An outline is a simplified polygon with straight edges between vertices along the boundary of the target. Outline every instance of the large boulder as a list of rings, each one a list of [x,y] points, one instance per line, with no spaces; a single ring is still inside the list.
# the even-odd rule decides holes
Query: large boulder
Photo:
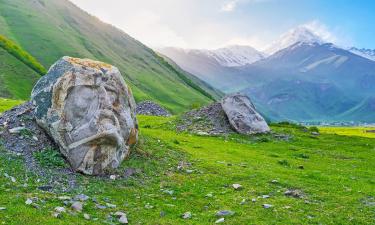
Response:
[[[234,94],[226,96],[222,99],[221,104],[223,109],[226,114],[231,125],[238,133],[244,134],[248,134],[265,133],[270,131],[270,129],[263,117],[256,111],[255,107],[251,101],[247,96],[240,94]]]
[[[35,116],[38,124],[43,127],[59,146],[62,153],[67,159],[74,170],[91,175],[103,174],[107,169],[118,167],[124,158],[129,155],[131,145],[136,143],[138,136],[138,126],[135,114],[135,102],[131,90],[127,86],[120,73],[116,67],[100,62],[90,60],[67,57],[63,57],[50,68],[47,74],[38,81],[32,92],[32,101],[35,106]]]

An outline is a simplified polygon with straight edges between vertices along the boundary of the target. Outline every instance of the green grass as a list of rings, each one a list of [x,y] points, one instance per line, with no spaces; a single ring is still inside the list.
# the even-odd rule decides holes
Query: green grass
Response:
[[[21,100],[15,100],[0,98],[0,114],[5,111],[9,110],[10,109],[17,105],[21,104],[24,102]]]
[[[331,134],[343,135],[348,136],[357,136],[371,138],[375,138],[375,133],[373,132],[366,132],[370,130],[371,131],[375,130],[375,127],[319,127],[319,130],[324,133]]]
[[[68,55],[73,57],[88,58],[99,60],[117,66],[127,82],[131,87],[137,101],[152,100],[160,104],[174,113],[178,113],[188,110],[192,104],[204,105],[212,101],[212,96],[203,84],[196,82],[183,72],[177,69],[159,56],[149,48],[126,34],[110,25],[103,23],[96,18],[79,9],[67,0],[53,0],[49,1],[43,0],[30,1],[26,0],[0,0],[0,34],[9,38],[35,57],[43,65],[48,68],[57,60],[63,56]],[[29,80],[30,85],[36,84],[34,80]]]
[[[375,224],[375,157],[375,143],[373,139],[362,137],[350,137],[323,133],[316,137],[303,127],[284,124],[278,124],[271,126],[275,133],[293,136],[289,141],[278,140],[275,135],[246,136],[234,135],[226,137],[204,137],[174,131],[174,118],[139,116],[141,128],[140,143],[130,156],[115,173],[122,174],[127,167],[142,171],[127,179],[112,180],[79,175],[78,182],[81,188],[69,193],[48,194],[40,191],[36,188],[45,183],[45,179],[26,172],[22,166],[22,158],[2,151],[0,155],[0,207],[7,207],[5,211],[0,211],[0,223],[14,224],[103,224],[110,212],[123,211],[127,213],[130,224],[212,224],[218,219],[214,214],[219,210],[233,210],[235,214],[227,218],[224,224]],[[93,201],[85,202],[84,211],[98,221],[85,221],[82,213],[74,214],[65,213],[61,219],[54,219],[51,214],[56,206],[62,206],[62,201],[56,198],[62,195],[73,196],[78,193],[83,193],[98,200],[103,205],[106,198],[111,203],[117,205],[116,209],[95,209]],[[287,197],[283,193],[288,189],[299,189],[306,195],[303,199]],[[38,197],[46,202],[39,201],[40,210],[24,204],[25,200],[32,197]],[[180,161],[190,162],[191,166],[180,170],[176,168]],[[181,214],[188,211],[192,212],[192,218],[187,220],[181,219]],[[244,189],[236,191],[230,186],[236,183],[241,184]],[[3,176],[4,172],[16,178],[15,183]],[[264,209],[261,204],[272,204],[272,208]],[[269,195],[271,198],[262,198],[261,195]],[[251,202],[254,197],[257,202]],[[161,212],[166,215],[160,217]]]
[[[24,63],[33,70],[41,75],[43,75],[47,72],[43,65],[40,64],[35,58],[25,51],[19,46],[12,41],[1,35],[0,36],[0,47],[4,49],[10,53],[12,55]]]

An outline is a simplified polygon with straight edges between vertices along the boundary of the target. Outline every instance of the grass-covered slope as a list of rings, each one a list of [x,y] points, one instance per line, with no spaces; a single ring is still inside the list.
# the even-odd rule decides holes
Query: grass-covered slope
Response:
[[[221,210],[232,210],[234,215],[225,217],[225,224],[374,224],[375,220],[375,179],[375,159],[373,155],[375,147],[375,139],[324,134],[316,137],[301,127],[288,125],[275,125],[271,128],[278,134],[289,135],[289,141],[278,140],[278,135],[213,137],[197,136],[184,133],[176,133],[173,129],[174,118],[146,117],[139,117],[141,128],[140,143],[129,159],[122,164],[121,169],[112,173],[124,176],[124,171],[134,171],[131,176],[114,180],[77,175],[77,188],[69,192],[46,193],[37,188],[48,183],[48,176],[38,177],[24,170],[22,157],[0,150],[0,207],[5,207],[0,213],[0,223],[13,224],[104,224],[118,221],[110,214],[119,211],[126,212],[130,224],[214,224],[218,218],[215,214]],[[59,219],[52,217],[55,207],[65,205],[58,197],[65,196],[73,197],[81,193],[88,195],[90,199],[84,203],[83,212],[72,214],[69,205],[65,206],[68,211]],[[61,159],[51,160],[57,156],[47,150],[37,154],[38,161],[44,166],[61,166]],[[298,189],[301,194],[300,198],[285,196],[284,191]],[[116,208],[97,209],[94,202],[100,205],[115,204]],[[34,199],[36,206],[24,204],[27,198]],[[181,215],[186,212],[191,212],[191,219],[182,219]],[[243,188],[235,191],[231,184],[241,184]],[[85,212],[91,216],[91,220],[86,220],[82,217]],[[264,208],[262,204],[271,204],[270,208]]]
[[[173,112],[180,112],[187,109],[193,104],[206,104],[212,99],[207,93],[196,87],[194,82],[182,73],[178,74],[172,67],[152,50],[120,30],[93,17],[66,0],[0,0],[0,33],[13,40],[34,56],[47,68],[58,59],[65,55],[96,59],[112,64],[118,67],[133,90],[136,100],[150,99],[160,103]]]
[[[45,69],[38,61],[16,44],[5,37],[0,35],[0,97],[6,98],[17,99],[28,99],[34,84],[40,78],[41,74],[45,73]]]

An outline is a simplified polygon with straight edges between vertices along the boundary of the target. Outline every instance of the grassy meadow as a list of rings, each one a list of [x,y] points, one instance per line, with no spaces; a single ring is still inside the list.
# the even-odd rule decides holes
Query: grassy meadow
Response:
[[[78,186],[74,191],[49,193],[37,189],[48,182],[48,176],[39,177],[24,170],[23,157],[0,150],[0,207],[7,208],[0,211],[0,224],[117,224],[111,213],[122,211],[126,213],[130,224],[214,224],[220,217],[215,214],[221,210],[233,211],[234,215],[226,216],[224,224],[375,224],[375,141],[371,138],[330,134],[312,135],[310,130],[296,125],[276,124],[272,125],[273,134],[250,136],[233,135],[214,137],[193,135],[188,133],[176,133],[175,128],[175,118],[164,118],[148,116],[139,116],[140,130],[140,141],[128,160],[124,161],[121,167],[112,173],[123,177],[113,181],[107,177],[98,178],[80,175],[76,178]],[[63,201],[57,197],[66,196],[73,197],[81,192],[91,198],[85,202],[82,213],[73,213],[67,205],[68,212],[58,219],[52,216],[55,207],[64,206]],[[52,166],[44,162],[51,157],[60,157],[56,154],[51,156],[50,151],[40,151],[37,158],[41,165]],[[95,204],[105,205],[106,203],[115,204],[116,208],[97,209]],[[285,195],[286,190],[298,190],[300,196],[294,197]],[[26,198],[38,198],[34,207],[25,204]],[[123,172],[130,168],[137,172],[126,179]],[[181,215],[186,212],[191,212],[191,219],[183,219]],[[233,184],[241,184],[243,189],[235,190]],[[90,221],[83,218],[84,212],[91,216]],[[51,160],[58,162],[57,166],[61,166],[61,160]],[[263,204],[269,204],[271,208],[264,208]],[[15,180],[3,176],[5,173]]]

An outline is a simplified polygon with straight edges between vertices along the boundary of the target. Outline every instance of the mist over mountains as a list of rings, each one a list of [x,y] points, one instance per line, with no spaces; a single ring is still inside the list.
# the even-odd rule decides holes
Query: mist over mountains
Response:
[[[243,92],[249,95],[263,114],[272,120],[315,121],[348,121],[375,122],[375,70],[374,51],[354,48],[346,49],[326,41],[309,28],[301,26],[284,33],[277,41],[272,43],[262,52],[256,50],[247,52],[246,58],[253,59],[241,64],[239,63],[229,66],[212,56],[213,51],[197,50],[187,50],[172,48],[165,48],[158,51],[177,62],[182,68],[192,73],[217,88],[227,93],[234,92]],[[225,62],[236,62],[237,56],[228,54]],[[238,46],[230,52],[244,52],[238,48],[250,48],[246,46]]]

